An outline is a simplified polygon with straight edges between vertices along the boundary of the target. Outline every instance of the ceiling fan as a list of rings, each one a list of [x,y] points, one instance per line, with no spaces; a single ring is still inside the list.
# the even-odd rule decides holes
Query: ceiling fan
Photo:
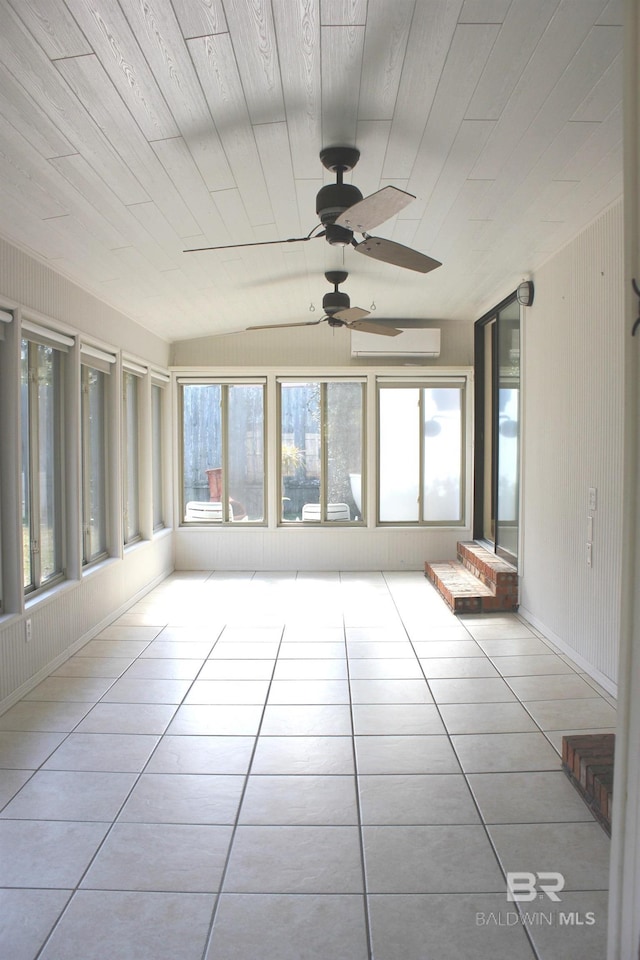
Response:
[[[328,282],[334,286],[333,291],[325,294],[323,298],[322,305],[325,315],[318,320],[297,323],[264,325],[248,327],[247,330],[281,329],[292,327],[300,327],[316,325],[327,321],[330,327],[345,327],[354,330],[387,336],[397,336],[403,330],[380,325],[374,321],[364,321],[365,317],[369,316],[369,311],[356,307],[350,307],[350,297],[338,289],[339,285],[347,279],[348,275],[347,271],[329,271],[324,274]]]
[[[272,241],[194,248],[183,251],[215,250],[298,242],[324,237],[331,246],[351,246],[358,252],[376,260],[419,272],[426,273],[442,265],[438,261],[400,243],[369,235],[369,231],[398,213],[414,199],[414,195],[389,185],[365,198],[356,186],[343,182],[344,174],[352,170],[359,160],[360,152],[354,147],[332,147],[321,150],[320,159],[324,167],[336,174],[336,183],[323,186],[316,196],[316,209],[320,222],[305,236]],[[356,232],[364,236],[360,242],[353,237]]]

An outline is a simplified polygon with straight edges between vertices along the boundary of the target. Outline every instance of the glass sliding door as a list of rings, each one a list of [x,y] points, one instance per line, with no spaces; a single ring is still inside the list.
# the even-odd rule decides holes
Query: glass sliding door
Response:
[[[493,317],[481,330],[485,376],[478,379],[482,392],[482,414],[483,444],[481,468],[482,484],[482,518],[481,537],[490,543],[495,543],[495,492],[494,488],[495,460],[495,449],[493,432],[494,410],[494,385],[495,343],[497,331],[497,318]],[[480,409],[476,413],[480,417]]]
[[[496,526],[496,547],[506,552],[510,557],[518,558],[519,510],[520,399],[520,332],[519,305],[516,300],[500,313],[498,320],[497,341],[497,389],[498,393],[497,412],[497,435],[495,440],[497,448]]]
[[[520,307],[513,295],[477,323],[475,340],[476,354],[476,474],[474,536],[488,542],[496,552],[512,562],[517,561],[519,532],[520,446]]]

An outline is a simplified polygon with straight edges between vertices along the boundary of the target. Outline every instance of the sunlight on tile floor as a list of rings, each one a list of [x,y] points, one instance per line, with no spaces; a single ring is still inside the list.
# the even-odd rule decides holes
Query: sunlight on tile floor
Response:
[[[18,960],[467,960],[600,960],[605,954],[609,841],[562,772],[559,755],[563,732],[615,729],[613,700],[523,621],[513,614],[454,617],[420,573],[271,574],[190,572],[174,574],[128,610],[0,718],[0,956]],[[508,872],[559,872],[565,883],[558,902],[541,893],[534,901],[508,902],[505,877]]]

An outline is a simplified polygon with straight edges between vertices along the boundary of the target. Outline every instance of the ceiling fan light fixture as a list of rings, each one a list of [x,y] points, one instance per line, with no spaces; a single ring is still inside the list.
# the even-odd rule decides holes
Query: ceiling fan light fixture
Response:
[[[353,232],[346,228],[336,224],[331,223],[326,225],[325,235],[327,242],[333,246],[350,246],[353,242]]]

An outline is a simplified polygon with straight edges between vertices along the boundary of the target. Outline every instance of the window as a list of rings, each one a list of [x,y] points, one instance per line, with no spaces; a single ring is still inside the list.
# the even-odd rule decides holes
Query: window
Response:
[[[419,383],[379,383],[379,523],[459,524],[463,522],[463,440],[464,384],[442,383],[426,385]]]
[[[309,521],[314,523],[363,522],[362,489],[362,472],[364,460],[364,408],[365,386],[364,381],[347,381],[332,380],[303,382],[280,381],[280,444],[281,522]]]
[[[163,404],[164,396],[163,387],[156,383],[152,383],[151,390],[152,452],[152,494],[153,516],[153,530],[164,528],[164,509],[163,500],[164,496],[163,475]]]
[[[49,343],[25,339],[21,340],[21,469],[23,548],[23,586],[27,593],[51,584],[64,576],[63,521],[63,419],[62,415],[64,351]],[[59,338],[73,344],[70,338]]]
[[[139,376],[126,368],[123,373],[123,458],[124,462],[123,493],[124,543],[128,544],[140,539],[139,474],[139,438],[138,431],[139,409]]]
[[[182,515],[185,522],[235,523],[239,521],[261,523],[265,517],[264,435],[264,381],[252,382],[182,382],[181,387],[182,431]]]
[[[83,539],[82,561],[85,566],[106,556],[108,551],[107,538],[107,482],[108,478],[107,467],[108,462],[106,421],[108,372],[91,365],[93,361],[83,358],[81,373],[81,436],[82,458],[82,521]]]

